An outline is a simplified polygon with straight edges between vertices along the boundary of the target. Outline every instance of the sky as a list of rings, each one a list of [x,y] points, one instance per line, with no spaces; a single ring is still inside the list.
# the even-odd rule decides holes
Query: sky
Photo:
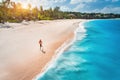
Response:
[[[28,4],[29,3],[33,5],[31,6],[36,6],[40,7],[38,6],[43,6],[44,9],[47,9],[51,7],[53,8],[57,6],[61,8],[59,9],[63,11],[68,11],[83,12],[90,12],[88,13],[94,12],[99,13],[97,12],[106,13],[115,13],[120,14],[120,0],[11,0],[17,2],[21,2],[24,6]]]

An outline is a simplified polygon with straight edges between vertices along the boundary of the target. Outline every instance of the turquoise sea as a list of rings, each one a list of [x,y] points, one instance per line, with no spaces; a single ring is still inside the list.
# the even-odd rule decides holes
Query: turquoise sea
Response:
[[[59,56],[59,57],[45,73],[40,77],[36,80],[120,80],[120,19],[108,19],[104,20],[100,19],[102,20],[92,20],[83,24],[85,31],[83,30],[82,32],[81,28],[78,28],[77,32],[76,30],[76,38],[72,45],[65,51]]]

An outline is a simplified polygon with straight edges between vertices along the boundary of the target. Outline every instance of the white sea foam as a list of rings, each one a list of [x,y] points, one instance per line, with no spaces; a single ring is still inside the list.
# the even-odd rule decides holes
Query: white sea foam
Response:
[[[55,62],[62,53],[71,45],[72,45],[75,40],[78,40],[77,35],[75,34],[80,33],[82,34],[79,38],[80,41],[81,40],[85,37],[86,33],[85,35],[86,30],[83,25],[86,21],[84,21],[80,23],[78,28],[76,29],[74,33],[75,35],[73,39],[72,40],[68,40],[65,42],[64,43],[62,46],[57,49],[55,53],[57,54],[51,58],[53,59],[49,62],[47,64],[43,69],[40,74],[38,74],[35,78],[34,76],[33,80],[37,80],[43,76],[51,67],[53,67]]]

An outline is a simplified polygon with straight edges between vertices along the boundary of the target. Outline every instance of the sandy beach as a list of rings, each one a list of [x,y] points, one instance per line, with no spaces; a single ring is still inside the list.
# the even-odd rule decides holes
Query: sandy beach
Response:
[[[29,21],[31,22],[15,23],[8,23],[6,24],[12,27],[10,28],[0,28],[0,67],[0,80],[31,80],[38,74],[39,74],[44,67],[51,59],[54,54],[55,56],[55,51],[66,41],[73,38],[75,29],[77,28],[79,23],[85,21],[85,20],[78,19],[74,19],[72,20],[61,20],[43,21],[39,21],[35,22]],[[43,43],[44,49],[46,52],[45,54],[40,51],[39,44],[39,39],[42,39]]]

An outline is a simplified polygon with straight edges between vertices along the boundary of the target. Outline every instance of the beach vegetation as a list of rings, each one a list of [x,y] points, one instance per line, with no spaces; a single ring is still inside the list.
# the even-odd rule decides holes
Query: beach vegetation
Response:
[[[47,20],[62,19],[100,19],[115,18],[120,18],[120,14],[106,13],[108,14],[100,13],[88,13],[74,12],[70,12],[62,11],[61,12],[60,7],[51,8],[47,9],[47,10],[43,8],[43,6],[38,7],[40,8],[36,7],[32,7],[32,5],[30,4],[26,5],[28,6],[23,6],[23,4],[21,3],[16,3],[10,0],[2,0],[0,3],[0,23],[4,23],[3,24],[6,22],[22,22],[23,20],[27,21],[34,20],[34,21],[41,20]]]

